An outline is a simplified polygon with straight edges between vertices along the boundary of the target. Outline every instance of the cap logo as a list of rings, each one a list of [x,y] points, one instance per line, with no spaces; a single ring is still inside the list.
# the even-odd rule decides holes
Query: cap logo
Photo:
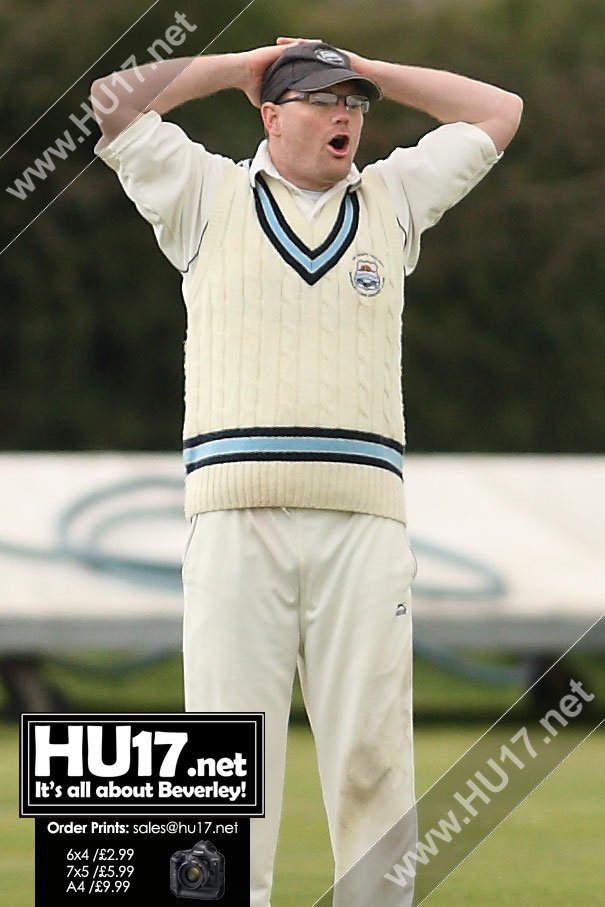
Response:
[[[322,49],[315,50],[315,56],[323,62],[329,65],[338,66],[343,66],[347,64],[343,56],[335,51]]]

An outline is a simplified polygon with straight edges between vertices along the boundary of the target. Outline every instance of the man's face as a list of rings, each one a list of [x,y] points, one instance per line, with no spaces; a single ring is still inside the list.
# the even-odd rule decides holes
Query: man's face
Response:
[[[283,177],[301,188],[326,190],[348,175],[359,144],[363,123],[363,115],[360,110],[347,110],[343,100],[335,107],[323,107],[303,101],[295,101],[285,104],[266,103],[263,107],[263,119],[268,134],[270,154],[275,165]],[[324,90],[343,98],[348,95],[364,95],[354,81],[329,87]],[[295,96],[299,93],[294,90],[285,92],[284,100]]]

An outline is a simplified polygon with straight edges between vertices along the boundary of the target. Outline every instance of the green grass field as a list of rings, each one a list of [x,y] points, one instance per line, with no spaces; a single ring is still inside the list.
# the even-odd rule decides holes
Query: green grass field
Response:
[[[518,903],[526,907],[596,907],[605,902],[603,889],[604,863],[603,840],[605,792],[605,737],[602,733],[593,735],[522,804],[426,901],[436,907],[503,907]],[[291,727],[286,794],[273,907],[310,907],[331,883],[331,865],[328,840],[315,765],[312,738],[304,725]],[[34,820],[18,819],[18,732],[15,724],[0,725],[0,904],[7,907],[33,907]],[[423,792],[480,736],[481,728],[420,726],[416,735],[416,773],[418,794]]]
[[[426,902],[437,907],[496,907],[518,903],[526,907],[568,907],[573,904],[591,907],[604,903],[603,880],[604,861],[603,844],[605,780],[599,768],[605,765],[605,738],[603,734],[589,739],[509,817]],[[318,894],[330,885],[330,869],[325,822],[318,823],[319,797],[313,763],[312,740],[300,728],[291,732],[291,756],[288,770],[283,835],[280,849],[274,907],[309,907]],[[423,793],[480,735],[476,729],[434,728],[419,729],[416,736],[416,773],[418,794]]]
[[[603,887],[605,795],[605,736],[601,730],[580,746],[535,792],[528,797],[426,901],[436,907],[496,907],[520,904],[526,907],[592,907],[605,903]],[[311,736],[305,723],[293,722],[290,730],[289,753],[282,831],[277,862],[273,907],[310,907],[331,884],[331,859]],[[416,787],[420,796],[460,757],[519,694],[516,690],[489,687],[443,676],[431,666],[419,665],[416,671],[417,706],[422,704],[416,730]],[[0,904],[4,907],[34,907],[34,820],[18,818],[18,724],[8,721],[0,725]],[[126,684],[118,679],[104,684],[91,680],[91,691],[79,682],[80,700],[75,704],[81,711],[105,709],[113,700],[113,711],[178,710],[178,659],[132,677]],[[423,721],[441,701],[446,690],[450,703],[469,709],[472,723],[466,724],[453,711],[449,722]],[[60,687],[72,691],[56,666],[49,675]],[[149,688],[158,692],[152,707],[149,703]],[[578,728],[578,743],[589,730]]]

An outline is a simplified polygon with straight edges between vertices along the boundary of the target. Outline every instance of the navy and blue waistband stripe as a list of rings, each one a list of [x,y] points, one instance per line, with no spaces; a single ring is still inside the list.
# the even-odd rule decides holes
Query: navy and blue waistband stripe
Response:
[[[389,447],[403,455],[404,447],[399,441],[380,434],[352,429],[319,427],[315,426],[311,427],[291,426],[265,427],[254,426],[218,430],[198,435],[184,441],[183,448],[190,448],[206,441],[211,441],[228,438],[257,437],[301,437],[342,438],[379,443]]]
[[[310,249],[291,228],[262,177],[258,174],[254,189],[255,205],[259,222],[268,239],[281,256],[309,285],[313,285],[331,269],[342,257],[351,244],[357,232],[359,221],[359,202],[354,192],[347,192],[343,197],[334,226],[324,241],[315,249]]]
[[[184,460],[187,473],[206,466],[224,463],[250,461],[335,462],[368,465],[389,470],[401,478],[403,467],[403,446],[393,439],[372,433],[320,428],[259,428],[255,427],[212,432],[184,441]]]

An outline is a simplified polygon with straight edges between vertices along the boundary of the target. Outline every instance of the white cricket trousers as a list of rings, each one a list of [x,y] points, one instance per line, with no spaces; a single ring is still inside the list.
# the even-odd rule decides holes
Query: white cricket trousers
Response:
[[[412,720],[412,642],[410,584],[417,568],[403,523],[367,514],[305,509],[257,508],[209,512],[196,516],[183,559],[185,708],[189,711],[261,711],[265,713],[266,818],[251,820],[251,864],[250,907],[269,907],[282,800],[288,724],[296,665],[315,742],[337,880],[414,805]]]

